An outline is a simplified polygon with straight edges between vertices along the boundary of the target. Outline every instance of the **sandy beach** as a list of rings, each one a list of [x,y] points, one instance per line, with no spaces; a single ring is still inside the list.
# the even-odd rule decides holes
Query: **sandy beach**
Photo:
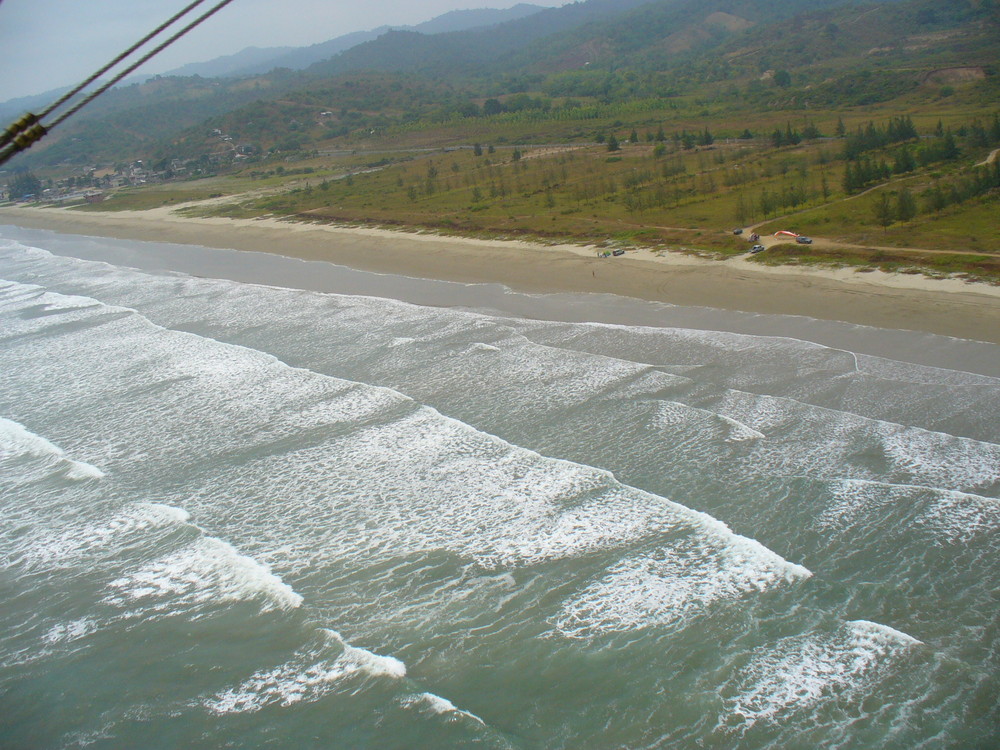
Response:
[[[798,315],[892,329],[914,330],[1000,344],[1000,288],[954,280],[932,280],[919,275],[798,268],[763,268],[739,258],[722,261],[705,260],[684,254],[633,250],[618,258],[599,258],[596,249],[567,245],[548,246],[518,241],[489,241],[376,229],[296,223],[274,219],[238,220],[219,218],[194,219],[176,215],[174,207],[138,212],[87,213],[57,208],[0,207],[0,223],[84,235],[265,252],[333,263],[367,271],[467,283],[496,282],[522,292],[598,292],[663,302],[769,314]]]

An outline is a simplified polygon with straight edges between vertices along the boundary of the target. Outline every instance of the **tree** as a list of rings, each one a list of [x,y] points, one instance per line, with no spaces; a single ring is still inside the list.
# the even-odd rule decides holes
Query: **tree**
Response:
[[[945,133],[942,146],[942,151],[943,159],[948,160],[954,159],[958,157],[959,153],[954,137],[950,131]]]
[[[40,180],[30,171],[22,171],[16,173],[9,182],[8,187],[9,196],[11,200],[17,200],[39,195],[42,190],[42,185]]]
[[[798,131],[793,131],[790,125],[790,122],[786,122],[786,128],[784,138],[787,145],[796,145],[801,142],[802,138]]]
[[[774,73],[773,80],[776,85],[783,88],[787,88],[791,83],[791,76],[787,70],[779,70]]]
[[[477,142],[475,143],[473,148],[475,156],[482,156],[483,150],[481,144]]]
[[[892,224],[896,216],[896,212],[891,199],[886,192],[881,192],[875,200],[873,207],[873,212],[876,222],[885,229]]]
[[[485,101],[483,105],[483,114],[487,116],[498,114],[503,112],[503,106],[500,101],[494,98],[490,98]]]
[[[917,208],[915,200],[909,190],[906,187],[902,188],[897,197],[896,213],[896,217],[899,221],[904,222],[908,221],[915,217],[917,213]]]
[[[607,151],[612,152],[620,150],[620,146],[618,141],[614,134],[612,134],[608,137],[607,144]]]
[[[912,172],[916,167],[916,161],[908,146],[904,146],[896,153],[893,168],[893,174],[902,174]]]

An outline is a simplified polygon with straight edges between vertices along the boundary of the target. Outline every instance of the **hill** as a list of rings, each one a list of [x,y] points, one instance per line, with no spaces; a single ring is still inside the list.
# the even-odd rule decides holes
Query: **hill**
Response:
[[[358,45],[375,40],[390,30],[409,31],[426,35],[440,34],[487,27],[527,17],[544,10],[542,6],[520,3],[508,9],[478,9],[450,11],[425,22],[411,26],[382,26],[372,30],[349,33],[321,43],[299,48],[249,48],[236,54],[200,63],[190,64],[163,74],[163,76],[179,76],[228,77],[260,75],[276,68],[300,70],[333,57]]]
[[[333,58],[308,68],[311,74],[322,76],[336,75],[361,70],[420,72],[427,75],[452,78],[501,71],[504,55],[526,47],[533,42],[589,24],[622,15],[632,9],[647,4],[650,0],[588,0],[555,8],[546,9],[528,17],[492,26],[487,30],[479,29],[438,35],[431,39],[423,35],[398,30],[370,42],[356,46]]]

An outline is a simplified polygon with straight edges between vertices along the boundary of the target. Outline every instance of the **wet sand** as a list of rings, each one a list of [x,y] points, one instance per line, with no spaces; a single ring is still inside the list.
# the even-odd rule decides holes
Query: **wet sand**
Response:
[[[932,280],[919,275],[798,268],[761,268],[740,258],[714,262],[682,254],[636,250],[616,258],[599,258],[595,249],[566,245],[549,246],[515,241],[489,241],[373,229],[294,223],[274,219],[236,220],[218,218],[196,219],[177,216],[171,207],[139,212],[78,212],[61,208],[0,208],[0,223],[85,235],[274,253],[309,260],[325,261],[367,271],[467,283],[500,283],[520,292],[606,293],[679,305],[692,305],[765,314],[798,315],[890,329],[914,330],[1000,344],[1000,288],[954,280]]]

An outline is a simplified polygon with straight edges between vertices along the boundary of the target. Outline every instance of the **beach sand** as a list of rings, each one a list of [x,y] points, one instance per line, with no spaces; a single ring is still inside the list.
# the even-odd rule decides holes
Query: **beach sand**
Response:
[[[767,314],[797,315],[891,329],[914,330],[1000,344],[1000,287],[949,280],[934,280],[918,275],[793,267],[765,268],[738,258],[715,262],[683,254],[634,250],[621,257],[599,258],[596,249],[567,245],[549,246],[518,241],[480,240],[386,230],[299,223],[269,219],[186,218],[176,215],[173,207],[137,212],[83,212],[54,208],[0,207],[0,223],[75,234],[274,253],[309,260],[325,261],[362,270],[467,283],[496,282],[521,292],[597,292],[682,305],[692,305]]]

